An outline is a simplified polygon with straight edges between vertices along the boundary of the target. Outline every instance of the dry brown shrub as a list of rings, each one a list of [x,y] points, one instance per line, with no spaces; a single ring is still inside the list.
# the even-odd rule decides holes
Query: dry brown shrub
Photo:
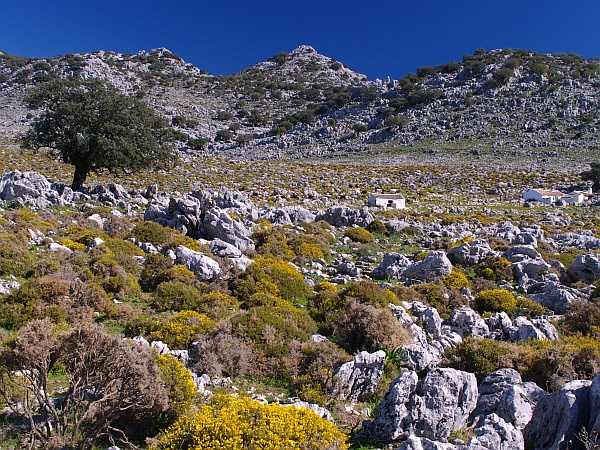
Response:
[[[126,237],[133,228],[133,224],[125,217],[112,214],[110,214],[106,220],[103,229],[110,237],[115,238],[122,239]]]
[[[200,373],[204,373],[214,376],[228,376],[251,375],[256,374],[255,357],[251,343],[241,337],[237,336],[231,334],[230,324],[226,322],[222,324],[210,333],[211,334],[198,336],[193,343],[191,356],[196,362],[194,369]]]
[[[497,289],[498,285],[493,281],[478,277],[474,277],[470,282],[474,292],[476,293],[481,291]]]
[[[350,297],[345,303],[343,311],[331,322],[334,332],[334,336],[339,344],[350,353],[363,350],[371,352],[387,347],[394,348],[413,341],[410,334],[400,323],[389,308],[377,307],[371,304],[364,304]]]

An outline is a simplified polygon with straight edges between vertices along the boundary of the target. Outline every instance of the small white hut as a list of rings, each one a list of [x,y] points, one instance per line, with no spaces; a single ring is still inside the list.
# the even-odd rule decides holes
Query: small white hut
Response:
[[[389,208],[402,209],[406,208],[404,195],[400,194],[390,194],[372,193],[368,198],[368,206]]]

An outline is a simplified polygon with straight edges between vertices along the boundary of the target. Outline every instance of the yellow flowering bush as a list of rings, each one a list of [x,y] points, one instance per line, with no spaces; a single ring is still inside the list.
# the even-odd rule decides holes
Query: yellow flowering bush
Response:
[[[63,238],[60,242],[60,245],[62,245],[74,251],[85,251],[87,248],[87,246],[81,243],[73,241],[73,240],[67,238]]]
[[[517,305],[517,302],[514,296],[510,291],[503,289],[494,289],[492,290],[488,290],[482,291],[476,294],[474,302],[474,309],[481,313],[486,312],[499,312],[504,311],[510,314],[514,310]]]
[[[268,257],[258,257],[240,276],[236,282],[236,292],[238,297],[242,300],[247,300],[258,291],[257,284],[260,282],[269,282],[274,284],[279,291],[279,295],[285,300],[292,301],[300,301],[307,298],[311,293],[311,289],[306,283],[302,274],[296,270],[293,266],[284,260]]]
[[[168,398],[168,402],[169,406],[166,419],[170,423],[189,411],[196,399],[197,389],[191,374],[180,361],[170,354],[157,356],[156,362],[161,374],[162,381],[164,382]]]
[[[298,247],[296,252],[298,255],[311,261],[319,259],[323,259],[325,256],[322,250],[316,245],[303,242]]]
[[[173,316],[162,324],[159,329],[153,332],[150,336],[152,340],[160,340],[164,342],[172,349],[185,349],[190,345],[192,338],[196,335],[210,331],[215,326],[215,322],[205,315],[189,310],[183,310]]]
[[[460,289],[464,287],[468,287],[469,283],[467,278],[464,273],[457,271],[453,269],[449,275],[443,277],[442,280],[445,286],[451,288],[449,287],[456,289]]]
[[[339,450],[349,448],[346,435],[337,429],[335,425],[318,416],[312,410],[274,404],[265,404],[246,398],[237,398],[229,396],[215,396],[211,403],[202,407],[198,413],[184,417],[163,433],[151,450],[174,450],[185,449],[190,450],[219,449],[223,450],[252,449],[271,450],[294,449],[317,450]]]
[[[361,227],[354,227],[352,228],[348,228],[344,234],[346,237],[350,238],[353,242],[367,243],[375,241],[375,237],[372,233]]]

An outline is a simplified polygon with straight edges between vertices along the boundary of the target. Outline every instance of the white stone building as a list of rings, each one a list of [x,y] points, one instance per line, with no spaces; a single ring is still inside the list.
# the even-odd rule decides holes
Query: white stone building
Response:
[[[368,198],[368,206],[389,208],[402,209],[406,208],[404,195],[400,194],[390,194],[372,193]]]
[[[527,201],[536,201],[547,205],[551,205],[561,198],[565,196],[565,194],[559,191],[543,189],[530,189],[522,195],[522,198]]]

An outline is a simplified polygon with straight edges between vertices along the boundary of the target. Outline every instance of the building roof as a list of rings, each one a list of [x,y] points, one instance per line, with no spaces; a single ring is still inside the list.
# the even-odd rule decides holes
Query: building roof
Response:
[[[377,193],[373,193],[370,195],[376,198],[389,199],[391,200],[394,199],[404,199],[404,196],[401,194],[387,194]]]
[[[563,192],[553,190],[541,189],[531,189],[543,195],[550,196],[559,196],[561,197],[565,195]]]

